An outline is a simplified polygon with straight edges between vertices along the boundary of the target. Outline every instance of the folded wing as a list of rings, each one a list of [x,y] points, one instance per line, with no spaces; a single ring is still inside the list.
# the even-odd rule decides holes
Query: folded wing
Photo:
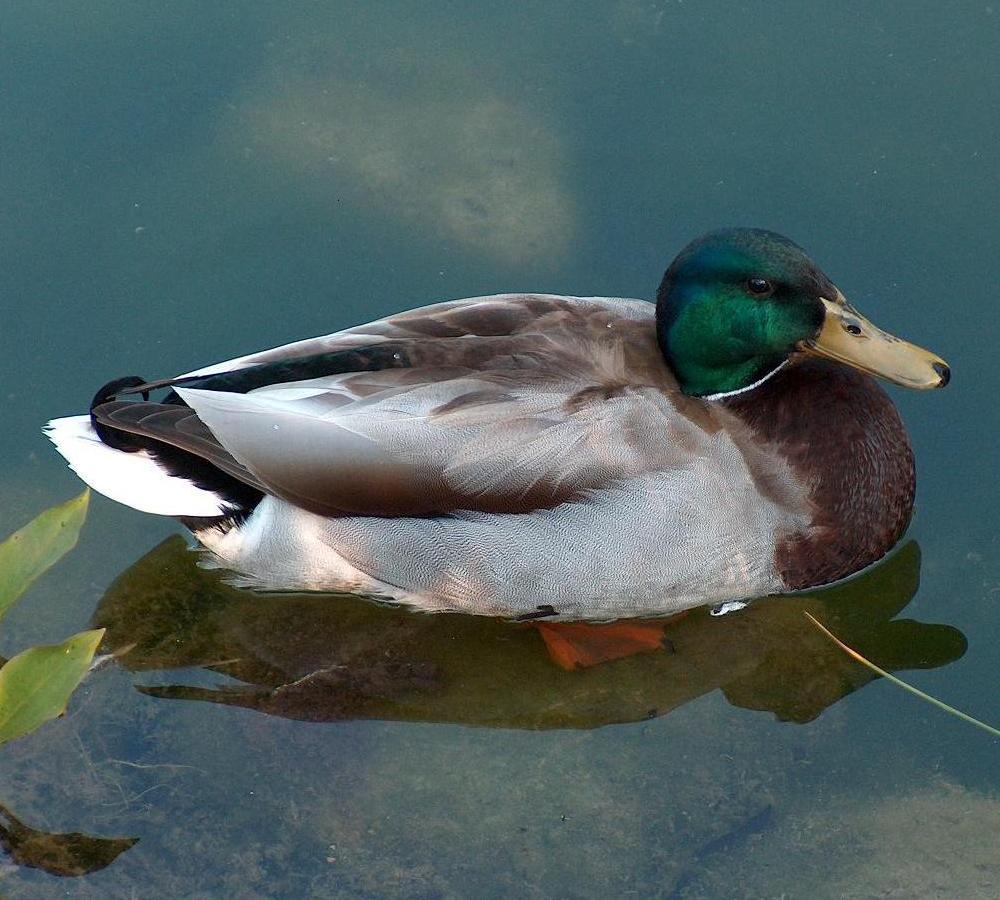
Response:
[[[152,413],[134,417],[161,429],[156,437],[204,456],[238,478],[322,515],[419,516],[462,510],[509,513],[551,508],[584,491],[603,488],[626,478],[680,464],[703,444],[714,427],[699,410],[685,415],[684,400],[657,352],[652,306],[640,301],[534,295],[502,295],[431,306],[329,336],[282,347],[190,373],[173,381],[174,391],[198,417]]]

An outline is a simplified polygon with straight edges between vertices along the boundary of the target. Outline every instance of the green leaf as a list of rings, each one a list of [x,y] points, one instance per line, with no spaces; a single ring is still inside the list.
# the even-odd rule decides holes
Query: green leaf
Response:
[[[33,581],[75,546],[87,513],[89,489],[69,501],[46,510],[0,544],[0,620],[19,596],[28,588]]]
[[[60,644],[36,646],[24,651],[11,659],[0,671],[0,744],[31,732],[45,722],[62,714],[72,693],[88,671],[93,657],[104,633],[104,628],[78,633]]]

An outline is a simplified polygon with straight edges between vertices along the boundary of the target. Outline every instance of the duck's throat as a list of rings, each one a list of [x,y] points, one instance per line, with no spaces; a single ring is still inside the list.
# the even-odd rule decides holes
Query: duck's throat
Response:
[[[661,350],[682,391],[690,396],[713,398],[730,395],[754,388],[779,369],[786,360],[789,343],[779,336],[761,333],[757,322],[746,321],[739,308],[730,310],[722,305],[704,302],[692,302],[680,305],[678,310],[668,307],[658,319],[657,335]],[[775,347],[783,348],[781,353]]]
[[[873,379],[844,366],[818,361],[790,364],[756,389],[722,400],[751,429],[755,440],[773,447],[788,463],[796,479],[808,492],[810,522],[803,528],[776,537],[775,567],[788,589],[800,589],[828,583],[852,574],[883,557],[903,535],[911,517],[915,488],[914,460],[906,432],[890,399]]]
[[[767,370],[763,375],[748,383],[743,383],[746,379],[740,378],[738,387],[729,387],[719,390],[715,390],[708,393],[700,393],[696,395],[705,400],[721,400],[735,397],[755,390],[780,372],[788,362],[788,360],[782,360],[775,366]],[[717,379],[715,383],[720,385],[733,383],[733,380]]]
[[[668,360],[682,390],[686,394],[712,400],[753,390],[780,370],[786,360],[780,356],[753,357],[735,361],[716,361],[700,359],[691,354],[672,355]]]

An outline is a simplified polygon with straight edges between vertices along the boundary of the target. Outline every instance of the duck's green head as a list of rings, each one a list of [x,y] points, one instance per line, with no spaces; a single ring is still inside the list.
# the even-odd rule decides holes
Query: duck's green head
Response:
[[[707,234],[685,247],[667,270],[657,295],[658,338],[662,351],[685,393],[698,396],[725,394],[751,388],[798,354],[811,354],[833,359],[908,387],[933,389],[948,382],[949,368],[938,356],[881,331],[852,308],[838,289],[796,244],[776,233],[757,229],[725,229]]]

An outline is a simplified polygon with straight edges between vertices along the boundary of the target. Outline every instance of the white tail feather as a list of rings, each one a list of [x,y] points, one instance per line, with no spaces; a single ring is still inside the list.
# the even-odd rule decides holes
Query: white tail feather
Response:
[[[95,432],[87,414],[51,420],[43,430],[74,472],[94,490],[116,501],[144,512],[169,516],[212,517],[226,514],[229,510],[224,500],[215,493],[198,487],[188,480],[171,474],[164,469],[145,451],[127,452],[117,450],[103,443]]]

